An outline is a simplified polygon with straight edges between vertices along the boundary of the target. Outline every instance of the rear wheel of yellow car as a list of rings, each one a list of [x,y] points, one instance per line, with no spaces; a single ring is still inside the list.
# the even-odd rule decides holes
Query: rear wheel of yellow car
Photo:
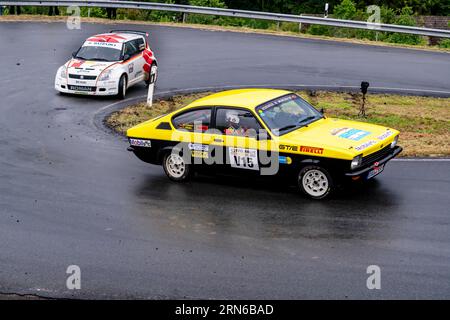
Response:
[[[310,165],[302,168],[298,176],[298,185],[301,191],[311,198],[316,199],[322,199],[328,196],[332,190],[333,186],[333,182],[331,176],[326,169],[322,168],[324,167]]]
[[[185,159],[179,154],[175,152],[170,152],[165,155],[163,161],[163,167],[166,174],[171,180],[179,182],[186,181],[189,179],[191,171],[191,165],[186,163]]]

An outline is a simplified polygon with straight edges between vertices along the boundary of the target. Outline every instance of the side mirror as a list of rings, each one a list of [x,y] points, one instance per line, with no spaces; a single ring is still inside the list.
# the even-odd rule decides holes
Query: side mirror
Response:
[[[321,114],[324,114],[325,113],[325,109],[323,108],[321,108],[320,111]]]
[[[125,54],[123,57],[123,61],[126,61],[130,59],[130,55],[129,54]]]
[[[72,57],[75,58],[77,54],[77,51],[73,51],[75,52],[72,52]]]

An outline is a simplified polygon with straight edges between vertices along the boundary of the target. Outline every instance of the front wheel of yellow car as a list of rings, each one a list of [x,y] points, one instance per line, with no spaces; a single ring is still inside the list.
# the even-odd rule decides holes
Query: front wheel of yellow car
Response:
[[[298,178],[298,185],[301,191],[310,197],[314,199],[322,199],[328,196],[332,190],[333,186],[333,182],[331,176],[326,169],[322,168],[324,167],[310,165],[312,166],[307,166],[301,169]]]
[[[191,171],[191,165],[186,163],[185,159],[177,153],[168,153],[164,156],[163,163],[163,167],[166,174],[171,180],[179,182],[186,181],[189,179]]]

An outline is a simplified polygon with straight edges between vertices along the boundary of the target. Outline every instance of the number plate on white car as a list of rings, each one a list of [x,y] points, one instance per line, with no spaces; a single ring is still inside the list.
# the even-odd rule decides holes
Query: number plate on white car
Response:
[[[377,167],[376,167],[368,173],[367,178],[368,179],[372,178],[379,174],[380,173],[384,170],[384,164],[381,165]]]

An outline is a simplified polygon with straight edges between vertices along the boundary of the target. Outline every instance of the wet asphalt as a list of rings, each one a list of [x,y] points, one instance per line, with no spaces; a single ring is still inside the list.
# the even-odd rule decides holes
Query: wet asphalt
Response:
[[[110,30],[111,26],[83,24],[81,30],[67,30],[63,23],[0,23],[0,32],[0,294],[28,294],[46,297],[105,298],[183,298],[292,299],[450,298],[450,162],[390,162],[382,175],[364,187],[352,188],[321,202],[309,200],[281,182],[264,184],[239,178],[202,176],[186,184],[171,183],[165,176],[162,168],[142,163],[126,150],[126,140],[103,129],[98,116],[120,106],[115,98],[93,98],[60,96],[52,89],[55,72],[88,35]],[[152,26],[139,28],[149,31],[152,46],[159,59],[158,92],[215,86],[262,85],[358,86],[361,80],[367,80],[375,87],[400,88],[450,92],[450,54],[261,35]],[[66,269],[70,264],[81,267],[82,289],[73,291],[66,288]],[[378,265],[381,269],[381,290],[367,290],[368,265]],[[142,84],[129,91],[129,98],[142,96],[147,92]]]

